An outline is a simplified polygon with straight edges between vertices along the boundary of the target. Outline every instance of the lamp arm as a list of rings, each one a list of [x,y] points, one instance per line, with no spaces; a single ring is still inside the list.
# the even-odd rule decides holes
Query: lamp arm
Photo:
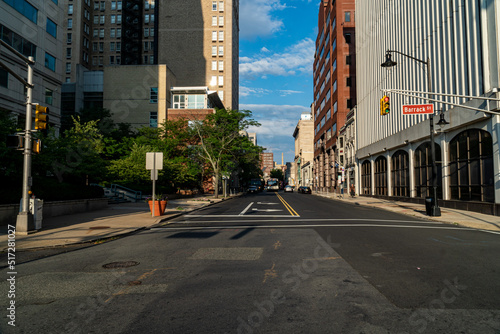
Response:
[[[390,53],[396,53],[402,55],[406,57],[422,63],[424,64],[428,64],[428,62],[426,61],[421,60],[417,58],[411,56],[395,50],[387,50],[386,53],[392,52]]]

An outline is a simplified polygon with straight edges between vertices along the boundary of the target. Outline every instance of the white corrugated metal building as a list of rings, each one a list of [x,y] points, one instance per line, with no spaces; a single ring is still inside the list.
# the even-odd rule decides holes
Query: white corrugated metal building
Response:
[[[431,185],[430,140],[429,115],[402,115],[402,104],[420,104],[429,102],[393,92],[388,93],[391,100],[391,112],[384,116],[380,115],[380,98],[384,95],[383,90],[392,89],[427,92],[427,68],[425,64],[395,52],[390,54],[397,65],[388,70],[380,66],[385,60],[386,50],[393,50],[426,62],[430,60],[431,92],[457,95],[499,98],[500,28],[500,0],[461,0],[439,1],[385,0],[357,0],[356,7],[357,112],[357,192],[365,195],[399,197],[406,200],[421,201],[430,194]],[[443,111],[448,124],[441,129],[435,126],[436,160],[438,167],[438,197],[444,200],[439,205],[460,208],[500,215],[500,110],[498,101],[492,101],[441,96],[431,96],[439,100],[478,108],[492,113],[470,110],[441,103],[434,103],[436,112]],[[434,117],[435,124],[440,117]]]

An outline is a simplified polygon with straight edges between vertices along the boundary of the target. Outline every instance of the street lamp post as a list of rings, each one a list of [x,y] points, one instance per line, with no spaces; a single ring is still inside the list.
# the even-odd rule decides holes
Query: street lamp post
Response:
[[[441,212],[438,204],[437,191],[437,167],[435,157],[434,129],[434,122],[433,118],[434,114],[430,114],[430,131],[431,151],[432,181],[432,200],[431,207],[430,216],[441,216]],[[428,88],[429,94],[431,91],[431,64],[429,56],[426,61],[421,60],[419,59],[394,50],[386,50],[386,61],[380,65],[386,68],[390,68],[398,64],[391,59],[391,53],[396,53],[421,63],[425,64],[427,68],[427,74]]]

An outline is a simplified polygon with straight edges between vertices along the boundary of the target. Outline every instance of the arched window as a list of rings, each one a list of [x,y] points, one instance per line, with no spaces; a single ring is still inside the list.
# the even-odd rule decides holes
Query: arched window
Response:
[[[415,152],[414,166],[415,174],[415,181],[416,197],[421,197],[432,196],[432,175],[431,152],[430,142],[425,142],[418,147]],[[435,143],[435,158],[437,169],[437,197],[442,199],[442,176],[441,165],[442,167],[441,158],[441,149],[439,145]]]
[[[361,193],[365,195],[371,195],[371,162],[367,160],[362,163],[361,178]]]
[[[375,161],[375,169],[374,173],[375,181],[375,194],[378,195],[386,196],[387,194],[387,159],[383,156],[379,156]]]
[[[450,190],[452,199],[468,201],[473,201],[494,202],[494,182],[493,159],[493,146],[491,134],[486,131],[475,129],[471,129],[462,132],[455,137],[450,143]]]
[[[392,157],[391,179],[392,181],[392,196],[408,197],[410,196],[409,189],[409,156],[407,152],[402,150],[398,150]]]

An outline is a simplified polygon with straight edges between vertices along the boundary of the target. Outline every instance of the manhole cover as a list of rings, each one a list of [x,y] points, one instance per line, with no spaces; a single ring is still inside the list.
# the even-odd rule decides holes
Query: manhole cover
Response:
[[[106,226],[92,226],[94,227],[89,227],[89,229],[107,229],[111,227]]]
[[[135,266],[139,264],[139,262],[133,261],[124,261],[122,262],[114,262],[103,265],[102,267],[106,269],[114,269],[125,268]]]

